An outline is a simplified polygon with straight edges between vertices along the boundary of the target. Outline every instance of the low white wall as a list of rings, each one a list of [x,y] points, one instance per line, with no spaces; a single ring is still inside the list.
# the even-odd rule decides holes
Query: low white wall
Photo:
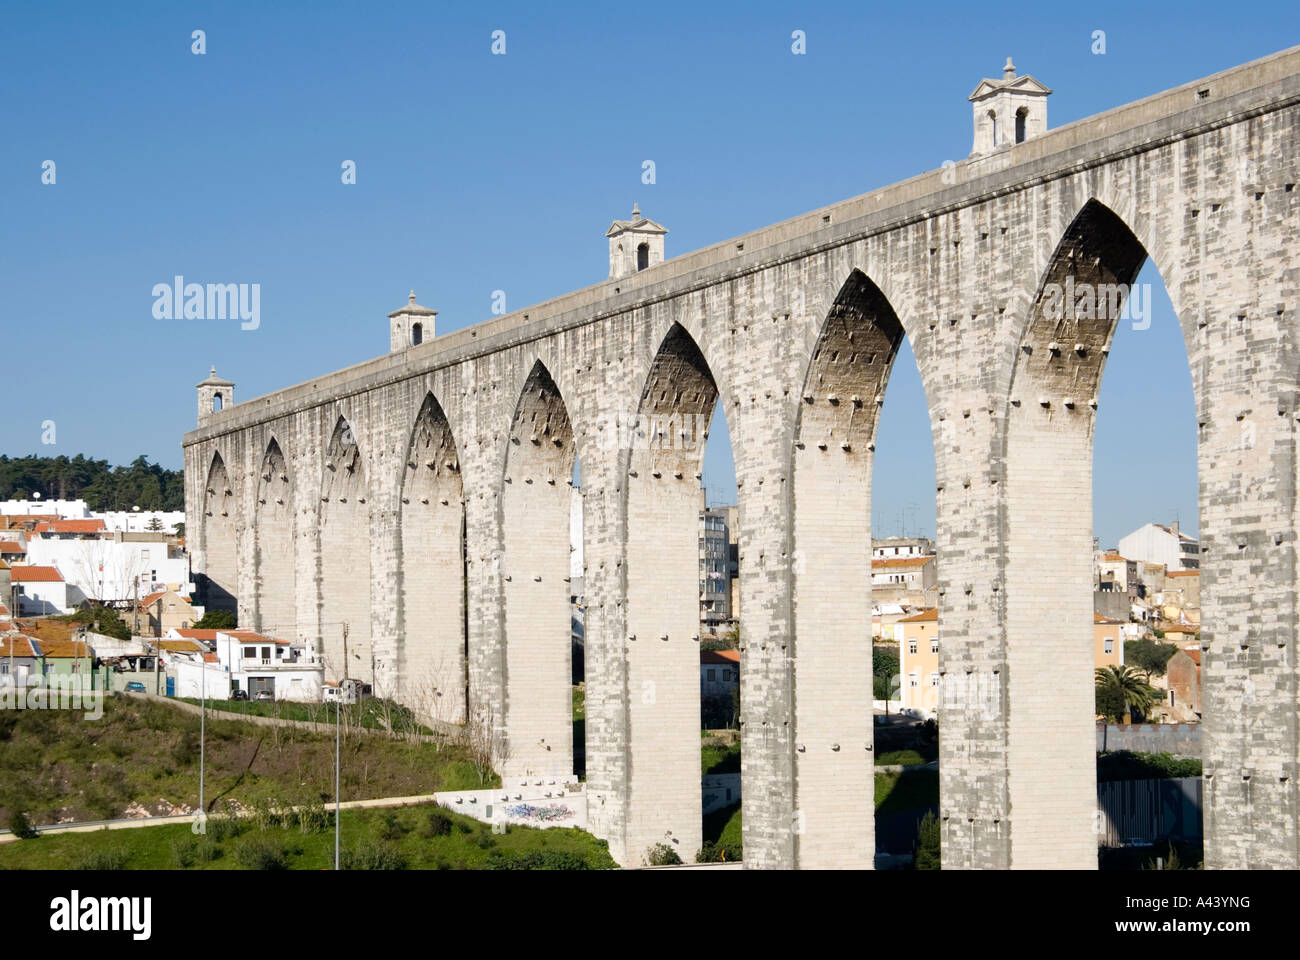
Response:
[[[535,827],[575,827],[588,830],[588,809],[586,785],[578,782],[574,775],[554,778],[506,778],[502,787],[493,789],[443,792],[435,794],[438,803],[451,811],[469,816],[486,823],[519,825]]]

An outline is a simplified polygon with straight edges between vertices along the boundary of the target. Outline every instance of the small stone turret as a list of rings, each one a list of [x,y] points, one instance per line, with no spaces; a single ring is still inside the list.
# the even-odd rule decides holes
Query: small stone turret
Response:
[[[1019,143],[1047,131],[1047,96],[1054,92],[1029,75],[1017,76],[1012,58],[1008,56],[1001,79],[984,78],[968,98],[973,106],[974,136],[972,156],[987,154],[1002,146]]]
[[[606,232],[609,242],[610,271],[608,279],[614,279],[632,274],[664,261],[664,236],[668,231],[662,225],[643,216],[635,203],[630,220],[615,220]]]
[[[418,345],[436,336],[435,319],[438,311],[419,305],[412,289],[406,305],[388,315],[390,322],[390,352],[394,352]]]
[[[233,395],[234,383],[217,377],[214,366],[212,366],[209,377],[196,385],[198,392],[198,422],[201,426],[216,413],[220,412],[234,404]]]

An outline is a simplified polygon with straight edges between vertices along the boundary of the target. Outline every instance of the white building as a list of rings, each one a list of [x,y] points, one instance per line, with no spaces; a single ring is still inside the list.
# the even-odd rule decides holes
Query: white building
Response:
[[[77,599],[90,598],[106,601],[131,600],[168,587],[187,597],[192,591],[188,556],[170,557],[166,542],[135,542],[104,538],[88,539],[52,539],[37,537],[27,541],[27,556],[31,563],[57,566],[71,588],[79,593]]]
[[[0,515],[17,516],[45,516],[56,515],[63,518],[76,519],[90,518],[91,515],[85,500],[44,500],[37,498],[29,500],[12,500],[0,502]]]
[[[11,588],[16,596],[17,615],[46,615],[72,613],[84,597],[66,582],[59,569],[53,565],[17,564],[10,567]]]
[[[236,690],[244,691],[252,698],[265,691],[278,701],[318,702],[322,699],[323,665],[307,647],[284,640],[260,635],[249,630],[213,631],[186,629],[173,629],[168,632],[168,640],[192,639],[205,644],[210,636],[215,650],[208,656],[220,673],[218,677],[209,666],[209,697],[218,697],[213,692],[214,687],[222,691],[220,699],[227,699]],[[193,696],[197,694],[180,692],[190,683],[202,680],[196,665],[177,670],[177,696]]]
[[[153,532],[151,525],[156,519],[160,532],[175,536],[177,524],[185,523],[185,511],[109,511],[90,514],[92,518],[102,519],[110,532],[118,531],[127,532]]]
[[[1199,544],[1196,539],[1181,533],[1176,521],[1171,526],[1149,523],[1119,540],[1118,551],[1123,557],[1144,563],[1164,565],[1168,571],[1199,569]]]

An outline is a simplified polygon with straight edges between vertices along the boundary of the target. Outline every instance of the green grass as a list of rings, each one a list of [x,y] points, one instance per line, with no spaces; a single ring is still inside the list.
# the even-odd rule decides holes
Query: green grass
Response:
[[[733,804],[705,815],[705,840],[710,840],[727,851],[738,851],[741,847],[741,804]],[[737,860],[738,858],[728,853],[727,860]]]
[[[572,687],[572,707],[573,719],[576,721],[585,719],[585,688],[576,685]]]
[[[220,836],[211,828],[207,838],[194,837],[188,825],[170,825],[121,830],[52,835],[0,845],[0,869],[91,869],[109,866],[121,869],[246,869],[241,864],[255,861],[249,854],[264,846],[280,852],[286,869],[319,870],[332,868],[334,835],[331,815],[321,831],[304,834],[296,827],[269,827],[261,831],[250,821],[238,821],[242,828],[238,836]],[[444,835],[428,835],[429,813],[436,808],[430,805],[385,810],[343,811],[341,820],[342,850],[357,855],[381,853],[389,861],[404,862],[408,869],[490,869],[510,866],[537,868],[583,864],[588,869],[615,869],[605,842],[575,828],[543,829],[511,826],[505,833],[494,834],[489,825],[446,811],[453,828]],[[199,844],[206,842],[215,858],[208,860],[192,855]]]
[[[875,813],[880,814],[889,814],[938,804],[939,795],[939,779],[937,771],[919,770],[899,773],[875,773]]]
[[[727,745],[712,743],[706,743],[701,746],[702,770],[703,774],[739,773],[741,769],[740,763],[741,757],[741,747],[739,743]]]
[[[166,809],[162,802],[193,807],[198,797],[199,718],[160,702],[118,695],[105,698],[103,716],[97,721],[73,711],[0,711],[0,825],[7,826],[14,811],[24,811],[35,825],[65,820],[119,819],[129,804],[138,803],[155,812]],[[311,798],[332,800],[335,736],[292,727],[262,726],[209,714],[206,723],[206,797],[210,802],[231,797],[248,807],[261,797],[295,805]],[[412,742],[379,734],[353,732],[343,738],[343,799],[363,799],[499,786],[499,778],[491,772],[482,782],[462,747],[441,742]]]
[[[284,701],[210,700],[206,701],[208,710],[222,712],[318,723],[334,723],[336,706],[331,704]],[[397,733],[433,734],[431,729],[418,723],[410,710],[391,701],[372,698],[357,704],[343,705],[344,722],[369,729],[387,730],[391,727]],[[196,698],[174,698],[181,701],[196,706],[201,702]]]
[[[928,762],[922,754],[912,749],[902,749],[876,754],[876,766],[891,765],[916,765]]]

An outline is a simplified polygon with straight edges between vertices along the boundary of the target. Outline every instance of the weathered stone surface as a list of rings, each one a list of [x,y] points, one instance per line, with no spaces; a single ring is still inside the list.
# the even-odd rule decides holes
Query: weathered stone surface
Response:
[[[688,860],[699,840],[698,682],[693,641],[698,452],[634,438],[637,417],[726,411],[740,487],[745,856],[748,867],[869,866],[872,849],[868,525],[874,409],[901,335],[909,337],[928,398],[936,457],[943,673],[941,807],[945,867],[1095,867],[1090,569],[1093,403],[1116,320],[1057,320],[1046,313],[1050,281],[1129,281],[1146,253],[1159,268],[1183,327],[1198,408],[1203,654],[1206,866],[1300,867],[1296,634],[1299,381],[1293,316],[1300,307],[1300,50],[1291,50],[921,176],[204,417],[184,441],[193,562],[215,597],[238,597],[243,622],[291,632],[341,658],[339,624],[349,621],[353,674],[405,684],[417,658],[447,654],[469,697],[454,710],[489,716],[509,754],[534,767],[562,722],[568,634],[549,636],[567,507],[559,487],[574,456],[581,463],[585,514],[587,761],[592,825],[624,863],[667,840]],[[456,450],[463,511],[422,527],[411,508],[413,443]],[[562,442],[552,450],[531,440],[540,417]],[[456,482],[439,474],[428,496],[443,490],[451,505]],[[464,517],[463,594],[454,574]],[[293,585],[292,615],[271,596]],[[266,480],[267,465],[283,462],[285,480]]]

